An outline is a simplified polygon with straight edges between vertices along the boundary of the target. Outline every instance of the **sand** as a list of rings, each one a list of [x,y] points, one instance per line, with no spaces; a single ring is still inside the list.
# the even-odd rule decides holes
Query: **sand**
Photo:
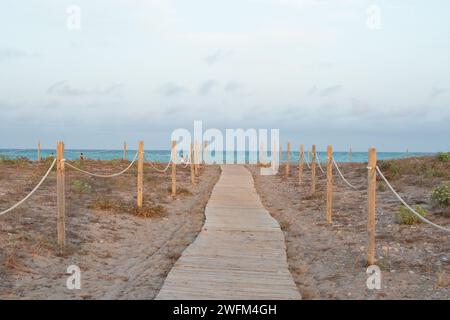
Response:
[[[0,299],[153,299],[159,291],[166,276],[181,253],[195,238],[204,223],[204,209],[212,189],[220,174],[218,166],[209,166],[202,170],[198,186],[191,188],[189,168],[178,167],[179,195],[174,199],[170,194],[170,170],[165,174],[157,173],[146,164],[144,186],[144,206],[151,215],[146,219],[126,210],[134,207],[136,200],[136,169],[134,168],[122,176],[110,179],[92,178],[69,169],[66,174],[66,218],[67,246],[64,256],[57,255],[56,243],[56,218],[55,173],[51,174],[40,190],[21,207],[0,218]],[[14,164],[0,163],[0,208],[8,208],[32,189],[48,167],[48,163],[33,163],[22,162]],[[128,163],[96,161],[85,161],[83,166],[85,170],[107,174],[117,172],[126,167]],[[68,266],[74,264],[81,268],[81,290],[68,290],[66,286]]]
[[[130,210],[135,204],[136,176],[135,168],[121,177],[110,179],[91,178],[71,170],[67,169],[67,249],[64,256],[56,255],[56,217],[55,172],[51,175],[39,191],[20,208],[0,218],[0,299],[153,299],[159,291],[166,276],[182,252],[196,237],[204,223],[204,209],[212,189],[220,174],[218,166],[207,166],[201,173],[199,186],[191,188],[188,168],[178,170],[180,193],[175,199],[170,196],[170,173],[160,174],[145,166],[145,205],[149,218],[138,217]],[[318,192],[316,198],[309,195],[309,171],[305,168],[303,185],[298,184],[297,167],[292,165],[292,176],[259,176],[257,166],[248,166],[254,176],[256,188],[266,208],[280,223],[286,239],[289,268],[304,299],[450,299],[450,248],[449,235],[424,224],[409,226],[396,223],[393,216],[400,206],[390,192],[381,185],[378,189],[377,230],[377,263],[382,271],[382,289],[373,291],[366,289],[366,222],[366,164],[345,164],[342,169],[348,180],[360,188],[356,191],[349,188],[335,175],[334,212],[333,227],[325,223],[325,175],[318,171]],[[407,159],[400,163],[405,170],[397,176],[387,176],[410,204],[420,203],[429,213],[429,219],[441,225],[450,226],[449,211],[433,207],[430,201],[430,191],[442,181],[450,180],[450,164],[438,165],[431,159]],[[47,169],[48,163],[18,162],[14,164],[0,163],[0,209],[9,207],[31,190]],[[107,162],[87,161],[84,166],[86,170],[104,173],[118,172],[128,164],[119,161]],[[73,291],[66,288],[67,267],[74,264],[82,269],[82,289]],[[433,167],[436,172],[432,174],[425,169]],[[159,205],[163,206],[163,212],[159,212]]]
[[[293,165],[291,177],[285,178],[283,166],[278,176],[260,176],[258,167],[249,167],[254,176],[256,186],[264,205],[279,222],[285,234],[289,268],[304,299],[450,299],[450,248],[449,235],[428,225],[420,224],[409,226],[396,223],[393,216],[400,206],[389,190],[377,191],[378,197],[376,245],[377,264],[382,270],[382,290],[367,290],[366,285],[366,265],[367,225],[366,194],[367,172],[365,164],[348,164],[342,166],[342,170],[350,182],[360,187],[357,191],[347,188],[339,178],[335,176],[334,209],[334,218],[333,227],[326,224],[326,176],[318,172],[318,193],[316,197],[310,197],[310,170],[305,168],[303,184],[298,184],[298,167]],[[450,163],[441,177],[425,177],[422,172],[413,168],[393,181],[393,185],[410,204],[419,203],[429,211],[428,219],[445,226],[450,226],[450,215],[448,210],[433,207],[430,202],[430,194],[432,187],[445,180],[450,180]],[[421,168],[433,166],[430,159],[405,160],[418,161]]]

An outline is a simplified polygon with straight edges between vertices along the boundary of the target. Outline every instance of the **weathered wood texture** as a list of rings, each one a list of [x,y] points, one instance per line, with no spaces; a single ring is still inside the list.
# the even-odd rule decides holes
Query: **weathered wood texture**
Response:
[[[250,173],[244,166],[232,165],[223,165],[221,178],[214,188],[210,199],[205,210],[206,218],[205,225],[195,241],[185,250],[167,277],[161,290],[155,299],[195,299],[199,300],[220,299],[230,299],[234,300],[247,299],[301,299],[301,296],[288,269],[284,236],[277,221],[270,216],[263,206],[254,186],[253,179]]]

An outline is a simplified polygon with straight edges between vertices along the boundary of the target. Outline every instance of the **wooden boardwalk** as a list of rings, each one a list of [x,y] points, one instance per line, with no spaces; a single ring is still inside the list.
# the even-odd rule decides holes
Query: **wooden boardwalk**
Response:
[[[206,219],[204,227],[194,242],[185,250],[168,275],[156,299],[193,299],[197,300],[220,299],[236,300],[241,299],[302,299],[299,292],[288,269],[284,237],[277,221],[265,210],[255,189],[251,174],[244,166],[236,165],[223,165],[220,179],[214,188],[210,199],[205,210]]]

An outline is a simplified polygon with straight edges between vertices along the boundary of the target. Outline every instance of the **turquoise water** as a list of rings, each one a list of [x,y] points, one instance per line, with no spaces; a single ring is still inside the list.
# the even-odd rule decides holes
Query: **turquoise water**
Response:
[[[123,150],[71,150],[65,149],[65,158],[69,160],[77,160],[82,152],[86,159],[99,160],[107,160],[122,159],[123,155]],[[31,160],[37,160],[37,153],[36,149],[0,149],[0,155],[8,158],[15,159],[19,157],[25,157]],[[433,155],[435,153],[401,152],[378,152],[377,155],[378,160],[399,159],[409,157]],[[227,159],[227,163],[234,163],[238,158],[240,163],[249,162],[250,156],[253,160],[257,158],[257,152],[245,152],[224,152],[223,157]],[[146,150],[145,155],[146,161],[166,163],[170,158],[170,150]],[[367,152],[353,152],[351,162],[359,163],[366,162],[368,157]],[[334,152],[334,157],[337,162],[350,162],[349,156],[348,152]],[[44,158],[55,154],[55,150],[43,149],[41,152],[41,157]],[[299,158],[299,152],[291,152],[290,157],[290,161],[294,163],[298,162]],[[132,160],[137,152],[134,150],[127,150],[127,159]],[[327,153],[319,150],[318,156],[322,162],[326,161]],[[281,161],[285,161],[286,157],[286,152],[282,153]],[[307,156],[305,151],[305,157]]]

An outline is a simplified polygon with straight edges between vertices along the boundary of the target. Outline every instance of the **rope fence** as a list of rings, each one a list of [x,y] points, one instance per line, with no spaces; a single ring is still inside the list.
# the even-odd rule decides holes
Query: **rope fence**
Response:
[[[368,154],[368,158],[367,201],[367,212],[368,216],[367,229],[368,238],[367,255],[367,260],[369,265],[373,265],[375,261],[376,215],[376,205],[377,175],[381,178],[397,199],[415,216],[421,221],[433,227],[445,232],[450,232],[449,227],[439,225],[429,220],[420,214],[405,201],[395,190],[383,174],[379,167],[376,165],[377,159],[376,148],[370,148]],[[333,167],[335,168],[339,176],[350,189],[357,190],[362,190],[361,187],[356,186],[347,180],[333,156],[332,146],[327,146],[327,167],[325,171],[321,165],[320,155],[316,152],[316,145],[312,146],[312,159],[310,167],[307,159],[303,156],[303,145],[300,145],[299,178],[299,185],[302,185],[302,174],[303,162],[305,162],[311,171],[311,188],[310,195],[314,196],[316,192],[316,163],[322,173],[326,173],[326,215],[327,223],[332,224],[333,200]],[[350,157],[352,152],[350,148]],[[289,151],[289,143],[287,149]]]
[[[123,174],[129,170],[133,165],[136,161],[138,156],[138,151],[130,163],[128,167],[127,167],[123,170],[117,173],[112,174],[108,175],[98,174],[90,172],[87,171],[77,167],[64,160],[65,161],[65,165],[75,170],[88,175],[101,178],[111,178],[119,176]]]
[[[144,153],[144,144],[141,140],[137,153],[127,167],[119,172],[111,174],[101,174],[87,171],[68,162],[64,157],[64,142],[59,142],[56,151],[56,157],[44,175],[35,187],[21,200],[9,208],[0,212],[0,216],[7,214],[21,205],[29,199],[42,185],[56,165],[57,179],[57,229],[58,243],[63,251],[65,243],[65,195],[64,186],[65,166],[87,175],[100,178],[111,178],[120,176],[130,170],[137,161],[137,208],[141,208],[143,204],[143,186],[144,164],[147,160],[152,169],[161,173],[165,173],[172,167],[172,196],[176,196],[177,190],[176,184],[177,154],[175,141],[173,141],[169,161],[163,169],[157,167]],[[395,190],[376,164],[376,149],[369,148],[367,189],[368,209],[368,234],[369,242],[367,250],[368,264],[374,264],[375,258],[375,233],[376,211],[376,181],[377,175],[383,180],[394,195],[405,207],[421,221],[444,232],[450,232],[450,228],[436,224],[420,214],[409,205]],[[333,178],[333,167],[347,186],[354,190],[361,190],[347,180],[333,156],[332,146],[327,147],[327,163],[326,172],[322,167],[320,158],[315,145],[312,146],[312,158],[311,165],[303,153],[303,145],[301,145],[300,160],[299,166],[304,162],[311,171],[311,196],[316,193],[316,163],[322,173],[326,173],[327,179],[327,223],[332,224]],[[183,157],[180,164],[185,168],[190,167],[192,185],[196,185],[199,170],[204,158],[202,144],[191,143],[188,157]],[[289,161],[290,145],[288,143],[286,160]],[[286,176],[291,172],[287,163]],[[126,143],[124,143],[124,160],[126,156]],[[301,172],[299,167],[299,180],[301,185]],[[205,142],[205,150],[207,145]]]
[[[56,163],[56,161],[58,160],[54,159],[51,165],[45,174],[39,182],[30,193],[21,200],[8,209],[4,210],[5,211],[0,212],[0,216],[1,216],[17,208],[18,207],[31,197],[40,187],[49,175],[51,171],[54,167]]]
[[[344,176],[341,171],[338,165],[334,159],[333,157],[332,160],[332,161],[334,165],[337,170],[337,171],[344,182],[351,188],[355,190],[358,190],[358,188],[349,182],[348,181]]]
[[[325,173],[325,172],[322,167],[321,164],[321,162],[318,151],[316,154],[316,161],[319,167],[319,168],[324,175]]]
[[[401,203],[409,210],[419,219],[423,222],[435,227],[441,230],[448,232],[450,232],[450,228],[447,228],[436,224],[427,219],[421,215],[405,202],[395,190],[383,174],[378,166],[376,166],[376,169],[381,178],[382,178],[388,187]]]
[[[117,173],[109,174],[101,174],[87,171],[74,165],[66,160],[64,156],[64,143],[60,141],[57,145],[56,152],[56,157],[44,175],[39,182],[27,196],[9,208],[0,212],[0,216],[4,215],[12,211],[21,205],[31,197],[42,185],[56,166],[57,222],[57,241],[60,249],[60,253],[64,253],[65,243],[65,172],[66,167],[90,176],[101,178],[110,178],[117,177],[125,173],[131,169],[133,165],[137,162],[137,208],[142,208],[143,204],[144,163],[145,161],[143,140],[139,142],[139,147],[133,159],[126,168]],[[191,179],[192,185],[196,185],[199,174],[199,147],[197,143],[195,147],[191,143],[190,153],[186,163],[182,163],[184,168],[191,167]],[[151,162],[149,162],[152,169],[164,173],[172,166],[172,196],[176,196],[177,192],[177,187],[176,168],[177,164],[176,155],[176,142],[172,140],[172,148],[169,161],[166,167],[162,170],[158,168]],[[126,144],[124,142],[123,159],[126,160]],[[40,141],[38,147],[38,163],[40,160]]]

